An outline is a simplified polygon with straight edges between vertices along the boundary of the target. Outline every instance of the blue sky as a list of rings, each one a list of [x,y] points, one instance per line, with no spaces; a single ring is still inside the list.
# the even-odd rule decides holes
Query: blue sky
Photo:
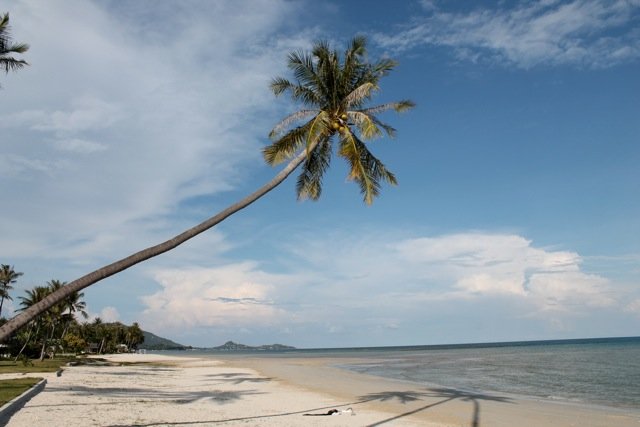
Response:
[[[53,279],[70,281],[103,265],[175,235],[256,189],[279,170],[264,165],[260,152],[274,123],[299,107],[268,92],[270,78],[287,74],[286,54],[323,38],[341,47],[357,33],[368,36],[370,58],[393,57],[400,65],[383,83],[376,102],[411,98],[418,106],[408,114],[383,116],[400,131],[394,140],[375,140],[370,148],[398,176],[398,187],[385,187],[373,206],[363,205],[356,184],[346,181],[346,166],[336,157],[319,202],[297,202],[292,178],[263,199],[180,248],[84,290],[90,314],[108,321],[139,322],[144,329],[192,346],[214,346],[230,339],[248,344],[283,343],[301,347],[399,345],[636,335],[640,329],[640,146],[640,2],[591,0],[522,2],[357,1],[343,2],[283,1],[5,1],[15,40],[30,43],[29,68],[0,77],[0,186],[5,202],[0,212],[0,260],[24,273],[13,292],[14,300],[26,289]]]

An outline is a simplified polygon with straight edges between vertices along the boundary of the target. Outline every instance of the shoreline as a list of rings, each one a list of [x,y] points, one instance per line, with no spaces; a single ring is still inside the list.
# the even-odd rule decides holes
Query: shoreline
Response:
[[[231,355],[215,355],[215,359],[187,355],[124,354],[104,356],[113,366],[88,366],[66,367],[61,377],[52,377],[44,391],[29,401],[8,423],[8,427],[23,427],[35,425],[60,426],[142,426],[185,425],[334,426],[376,426],[380,425],[448,427],[459,426],[517,426],[528,427],[551,425],[562,427],[576,426],[601,427],[614,425],[623,427],[640,425],[640,411],[523,399],[498,393],[469,393],[443,387],[435,387],[354,372],[333,365],[345,362],[346,358],[262,357],[235,357]],[[341,416],[304,416],[305,413],[319,414],[335,408]]]
[[[416,419],[425,422],[434,422],[441,426],[466,425],[511,426],[515,425],[530,427],[546,425],[563,426],[636,426],[640,425],[640,409],[558,400],[496,392],[469,392],[435,384],[426,384],[357,372],[342,366],[353,362],[360,362],[366,359],[356,357],[336,358],[256,357],[239,357],[227,356],[218,358],[231,366],[247,366],[265,375],[274,375],[286,382],[318,392],[332,395],[339,399],[367,398],[372,395],[376,398],[375,406],[397,414],[410,413]],[[370,389],[382,390],[377,393],[361,394]]]

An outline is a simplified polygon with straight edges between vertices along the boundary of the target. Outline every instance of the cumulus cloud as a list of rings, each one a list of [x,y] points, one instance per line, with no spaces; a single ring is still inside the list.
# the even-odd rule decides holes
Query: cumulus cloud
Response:
[[[481,295],[513,295],[527,300],[544,310],[568,310],[573,306],[606,306],[615,303],[609,295],[608,281],[604,278],[582,272],[580,268],[581,258],[577,253],[536,248],[531,241],[517,235],[468,233],[426,238],[408,239],[396,245],[397,252],[415,268],[424,270],[426,277],[445,279],[451,284],[449,296],[455,298],[468,298]]]
[[[518,316],[537,318],[553,327],[567,324],[566,319],[593,309],[604,309],[617,306],[619,298],[608,278],[582,271],[582,258],[575,252],[536,247],[530,240],[516,234],[486,233],[465,233],[399,239],[390,235],[357,239],[335,232],[322,238],[299,235],[278,248],[289,262],[283,273],[267,273],[257,262],[221,263],[218,267],[191,269],[174,269],[154,272],[154,279],[162,289],[142,299],[146,306],[144,323],[175,329],[190,327],[245,327],[270,325],[290,329],[319,328],[327,334],[351,334],[354,329],[376,333],[383,330],[401,331],[414,322],[423,323],[433,310],[459,306],[472,307],[483,318],[483,310],[490,310],[493,316],[510,316],[516,306]]]
[[[425,14],[395,34],[377,34],[375,38],[380,45],[389,49],[406,50],[422,45],[431,45],[451,48],[459,59],[467,61],[488,61],[525,68],[541,65],[575,65],[589,67],[606,67],[640,58],[640,32],[638,28],[640,5],[637,1],[574,0],[570,1],[546,1],[507,3],[507,7],[494,9],[478,8],[465,12],[450,12],[431,1],[423,2]]]
[[[89,312],[89,318],[91,322],[97,318],[100,318],[102,322],[107,323],[115,322],[120,321],[120,314],[116,307],[110,306],[106,306],[101,309],[99,313],[95,314]],[[80,316],[78,316],[78,317],[80,321]]]
[[[182,328],[228,326],[241,327],[259,324],[276,324],[285,313],[273,303],[273,293],[276,286],[285,286],[289,282],[286,278],[260,271],[254,263],[245,263],[230,264],[216,268],[167,269],[154,272],[154,279],[162,288],[158,291],[141,299],[146,308],[143,313],[143,324],[151,325],[159,330],[166,329],[174,330]]]

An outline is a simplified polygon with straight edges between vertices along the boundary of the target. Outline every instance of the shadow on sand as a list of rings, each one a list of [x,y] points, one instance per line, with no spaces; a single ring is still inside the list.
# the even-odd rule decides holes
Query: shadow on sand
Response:
[[[429,409],[442,404],[455,400],[459,400],[473,403],[473,411],[471,423],[471,427],[480,427],[480,401],[490,401],[506,403],[512,402],[509,398],[478,393],[466,392],[458,390],[446,388],[430,388],[425,391],[385,392],[368,394],[364,396],[361,396],[362,402],[375,401],[392,401],[396,400],[400,403],[403,404],[426,399],[441,398],[442,400],[437,401],[387,419],[368,425],[367,427],[379,426]]]
[[[324,411],[330,409],[351,407],[370,402],[391,402],[395,401],[404,405],[424,400],[442,399],[427,404],[398,415],[368,425],[367,427],[379,426],[392,423],[402,418],[418,413],[454,400],[469,402],[473,403],[473,412],[470,427],[480,427],[480,401],[489,401],[511,403],[511,399],[503,397],[486,394],[466,392],[445,388],[430,388],[423,391],[387,391],[360,396],[359,400],[339,405],[318,407],[295,411],[277,413],[266,415],[196,421],[172,422],[157,422],[145,424],[127,424],[132,426],[143,427],[148,427],[166,425],[187,425],[220,424],[238,421],[247,421],[295,415],[302,415],[318,411]],[[233,398],[240,399],[246,395],[257,394],[252,392],[246,393],[242,392]],[[124,425],[112,425],[106,427],[124,427]]]
[[[47,392],[53,392],[60,391],[69,393],[80,396],[85,395],[98,395],[140,401],[161,401],[172,402],[178,404],[185,404],[205,399],[213,401],[219,404],[224,404],[233,403],[241,399],[245,396],[251,395],[262,394],[263,393],[256,390],[229,391],[213,390],[187,391],[172,391],[154,390],[146,388],[112,388],[98,387],[75,386],[71,388],[63,387],[47,387]]]

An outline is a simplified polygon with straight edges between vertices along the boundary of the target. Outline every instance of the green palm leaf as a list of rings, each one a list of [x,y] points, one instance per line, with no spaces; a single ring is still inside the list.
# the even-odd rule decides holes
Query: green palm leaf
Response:
[[[4,69],[5,72],[14,71],[28,65],[26,61],[21,59],[17,59],[8,55],[15,54],[20,54],[24,53],[29,49],[29,45],[25,43],[13,43],[10,35],[9,18],[9,14],[5,13],[0,20],[0,69]]]

